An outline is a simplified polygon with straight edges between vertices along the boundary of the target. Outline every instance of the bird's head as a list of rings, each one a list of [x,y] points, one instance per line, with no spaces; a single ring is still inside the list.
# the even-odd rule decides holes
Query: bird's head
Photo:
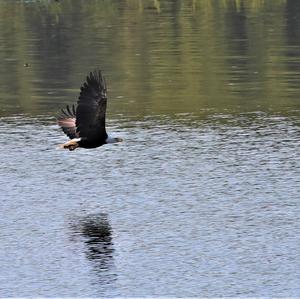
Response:
[[[116,143],[119,142],[123,142],[123,139],[121,138],[115,137],[117,138],[114,138]]]
[[[110,137],[110,136],[106,139],[106,143],[110,144],[111,143],[116,143],[121,142],[124,140],[122,138],[114,137]]]

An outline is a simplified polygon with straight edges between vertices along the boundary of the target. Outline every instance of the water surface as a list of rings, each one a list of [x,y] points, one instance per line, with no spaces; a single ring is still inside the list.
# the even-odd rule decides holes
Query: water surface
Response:
[[[0,182],[1,186],[0,249],[0,297],[62,297],[165,296],[188,297],[244,296],[291,297],[300,295],[299,280],[300,181],[299,162],[300,70],[299,3],[294,1],[114,1],[0,1],[0,58],[2,62],[0,73]],[[67,139],[55,124],[55,116],[60,108],[75,101],[81,84],[88,72],[97,67],[102,67],[109,85],[108,129],[111,133],[124,138],[125,142],[91,150],[61,151],[56,146]]]

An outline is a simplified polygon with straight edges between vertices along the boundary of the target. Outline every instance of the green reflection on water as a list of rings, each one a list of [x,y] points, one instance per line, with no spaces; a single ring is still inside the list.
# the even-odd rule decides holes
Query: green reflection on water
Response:
[[[209,114],[214,113],[236,113],[252,111],[272,111],[277,113],[288,114],[299,111],[300,61],[300,11],[298,1],[284,0],[280,1],[244,0],[144,1],[137,0],[117,1],[50,0],[46,1],[1,1],[0,6],[0,57],[2,64],[0,71],[0,115],[9,115],[15,113],[42,114],[53,114],[61,107],[76,100],[79,88],[87,72],[97,67],[103,68],[109,85],[110,104],[109,109],[112,116],[120,113],[128,117],[140,117],[163,114],[171,116],[177,113]]]

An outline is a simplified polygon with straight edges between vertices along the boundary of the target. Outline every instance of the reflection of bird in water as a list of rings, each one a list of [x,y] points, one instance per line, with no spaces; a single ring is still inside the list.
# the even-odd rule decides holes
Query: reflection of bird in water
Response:
[[[106,273],[114,268],[113,257],[114,250],[113,246],[112,233],[112,229],[109,223],[107,214],[99,213],[101,214],[94,214],[84,217],[76,219],[76,223],[72,222],[72,229],[75,234],[74,235],[80,238],[86,245],[86,252],[85,252],[87,259],[93,262],[93,267],[97,273],[101,276],[101,280],[107,282],[115,280],[115,275],[112,273]]]
[[[85,82],[81,88],[79,99],[77,102],[77,108],[74,104],[72,107],[67,106],[62,112],[58,119],[58,123],[64,133],[71,139],[60,147],[71,150],[75,150],[77,147],[90,148],[95,148],[108,143],[114,143],[121,142],[122,138],[113,138],[106,133],[105,123],[107,100],[107,89],[105,80],[100,71],[95,71],[90,73]]]
[[[112,257],[113,251],[114,251],[113,246],[111,232],[111,227],[107,219],[107,217],[102,214],[101,217],[94,215],[94,217],[90,217],[87,221],[83,221],[81,224],[81,230],[82,234],[85,238],[85,242],[88,246],[87,259],[94,260],[99,263],[99,266],[103,269]]]

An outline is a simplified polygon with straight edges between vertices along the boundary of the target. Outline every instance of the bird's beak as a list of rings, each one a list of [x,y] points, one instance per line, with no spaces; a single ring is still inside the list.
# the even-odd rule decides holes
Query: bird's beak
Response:
[[[116,138],[117,140],[117,142],[123,142],[123,139],[121,138]]]

